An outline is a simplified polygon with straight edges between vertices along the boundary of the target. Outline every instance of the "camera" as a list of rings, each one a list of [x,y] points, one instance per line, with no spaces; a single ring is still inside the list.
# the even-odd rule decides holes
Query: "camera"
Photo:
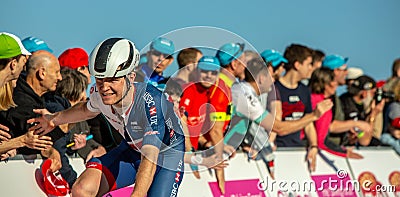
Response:
[[[389,102],[394,100],[394,96],[395,97],[393,92],[389,91],[385,91],[381,88],[378,88],[375,93],[374,98],[376,102],[376,103],[380,103],[383,99],[388,99]]]

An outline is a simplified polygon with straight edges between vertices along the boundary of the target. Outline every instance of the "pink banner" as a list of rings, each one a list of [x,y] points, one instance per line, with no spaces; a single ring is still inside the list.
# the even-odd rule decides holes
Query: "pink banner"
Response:
[[[209,182],[209,185],[211,190],[214,197],[225,197],[223,196],[230,197],[243,197],[247,196],[258,197],[266,197],[264,192],[259,190],[257,186],[259,181],[259,179],[252,179],[248,180],[244,180],[226,181],[225,184],[225,193],[224,195],[221,193],[217,182]]]

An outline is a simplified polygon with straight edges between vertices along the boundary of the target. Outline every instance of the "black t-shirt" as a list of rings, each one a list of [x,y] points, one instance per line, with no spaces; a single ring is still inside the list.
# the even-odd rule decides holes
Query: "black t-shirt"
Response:
[[[290,89],[284,86],[280,81],[275,81],[275,87],[279,92],[281,98],[282,106],[282,121],[293,120],[297,120],[301,118],[306,114],[312,112],[311,98],[311,94],[309,89],[302,83],[298,83],[298,87],[294,89]],[[277,136],[276,141],[276,145],[279,147],[299,147],[303,146],[300,137],[300,129],[299,131],[283,136]]]

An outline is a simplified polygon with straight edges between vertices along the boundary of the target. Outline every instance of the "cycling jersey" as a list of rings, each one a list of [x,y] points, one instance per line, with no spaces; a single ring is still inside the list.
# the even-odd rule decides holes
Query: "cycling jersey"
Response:
[[[86,167],[100,169],[106,176],[111,190],[127,186],[134,183],[137,171],[140,163],[141,155],[139,151],[143,145],[151,145],[157,147],[160,151],[157,162],[157,170],[147,196],[175,196],[182,178],[183,174],[184,138],[183,131],[178,118],[173,109],[173,104],[166,100],[165,95],[152,85],[144,83],[134,83],[134,89],[135,93],[131,102],[126,104],[123,108],[123,114],[119,115],[111,105],[104,105],[98,92],[95,87],[92,89],[89,102],[87,104],[88,109],[93,112],[102,112],[109,121],[121,134],[126,139],[119,146],[100,158],[93,158],[88,163]]]
[[[180,103],[180,110],[187,114],[187,123],[191,141],[192,145],[196,150],[198,147],[198,139],[200,135],[204,135],[207,140],[210,140],[210,137],[208,133],[212,127],[212,123],[216,121],[224,121],[223,133],[229,124],[231,115],[231,93],[222,80],[218,80],[217,83],[208,88],[203,87],[200,83],[192,83],[187,86],[182,95]]]

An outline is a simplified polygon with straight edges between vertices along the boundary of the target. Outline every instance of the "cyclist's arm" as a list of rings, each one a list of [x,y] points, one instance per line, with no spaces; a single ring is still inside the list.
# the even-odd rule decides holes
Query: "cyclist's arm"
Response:
[[[158,148],[152,145],[145,145],[141,148],[142,156],[142,160],[139,167],[136,178],[134,190],[130,197],[133,197],[146,196],[147,193],[152,183],[156,169],[157,160],[159,152]]]
[[[74,123],[79,122],[93,118],[97,116],[100,112],[94,112],[89,110],[87,106],[88,102],[84,101],[77,104],[66,110],[61,111],[54,114],[54,117],[53,122],[54,122],[56,126],[68,123]]]

